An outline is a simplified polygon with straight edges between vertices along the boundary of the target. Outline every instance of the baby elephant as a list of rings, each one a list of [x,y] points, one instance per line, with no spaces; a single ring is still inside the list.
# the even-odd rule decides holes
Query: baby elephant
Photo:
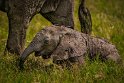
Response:
[[[53,63],[57,64],[61,64],[61,65],[65,64],[69,66],[70,65],[73,63],[83,64],[84,63],[85,55],[89,55],[87,56],[92,59],[97,55],[99,55],[100,59],[104,61],[108,59],[110,59],[116,62],[119,62],[120,60],[120,55],[119,55],[117,50],[115,46],[104,40],[99,38],[93,37],[83,33],[81,33],[75,30],[68,28],[67,28],[63,26],[51,26],[43,29],[39,32],[36,35],[32,41],[29,45],[20,56],[20,60],[19,64],[20,68],[23,68],[23,65],[26,59],[31,53],[35,52],[35,56],[41,56],[45,59],[50,58],[50,56],[53,60]]]

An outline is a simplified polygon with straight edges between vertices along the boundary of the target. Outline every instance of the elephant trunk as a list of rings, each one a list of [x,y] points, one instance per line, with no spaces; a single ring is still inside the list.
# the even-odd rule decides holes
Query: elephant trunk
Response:
[[[35,51],[35,47],[34,49],[35,46],[31,44],[24,50],[24,51],[21,55],[20,57],[19,64],[20,69],[23,69],[24,68],[23,65],[26,59],[31,53]]]

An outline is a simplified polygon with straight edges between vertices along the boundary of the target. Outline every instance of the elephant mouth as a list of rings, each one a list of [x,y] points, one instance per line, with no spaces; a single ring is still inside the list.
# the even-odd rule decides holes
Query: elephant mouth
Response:
[[[43,59],[47,59],[51,57],[51,53],[44,54],[40,51],[36,51],[35,53],[35,57],[42,56]]]
[[[41,56],[41,55],[40,51],[36,51],[35,53],[35,57]]]

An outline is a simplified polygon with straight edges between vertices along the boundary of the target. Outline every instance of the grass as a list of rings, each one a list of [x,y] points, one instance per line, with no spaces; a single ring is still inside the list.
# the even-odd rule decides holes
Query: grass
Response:
[[[87,58],[86,63],[86,64],[80,68],[77,68],[76,66],[72,69],[71,70],[63,69],[55,65],[51,68],[45,66],[49,65],[51,62],[51,60],[44,60],[40,57],[34,57],[33,54],[28,59],[25,64],[25,70],[23,71],[19,71],[17,65],[18,61],[17,60],[17,56],[9,54],[5,55],[4,57],[3,52],[5,48],[8,32],[8,22],[6,13],[0,12],[0,83],[123,83],[124,81],[124,68],[122,65],[118,65],[114,63],[109,61],[104,63],[96,59],[95,61],[89,61]],[[114,44],[115,44],[123,60],[124,60],[124,33],[124,9],[123,0],[87,0],[87,5],[90,11],[91,11],[93,23],[93,30],[92,35],[102,37],[107,39]],[[40,15],[39,14],[35,16],[31,22],[27,32],[27,40],[26,44],[27,46],[37,32],[46,26],[51,25],[51,23],[49,22]],[[80,30],[79,19],[78,21],[77,12],[78,2],[79,0],[76,1],[75,16],[75,25],[75,29]]]

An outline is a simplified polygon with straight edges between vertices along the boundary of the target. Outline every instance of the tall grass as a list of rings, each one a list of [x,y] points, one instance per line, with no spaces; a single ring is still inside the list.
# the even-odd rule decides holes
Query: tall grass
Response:
[[[25,70],[21,71],[18,68],[17,63],[18,63],[17,59],[18,57],[14,55],[8,54],[4,57],[3,52],[5,48],[8,32],[8,22],[6,13],[0,12],[0,83],[123,83],[124,81],[124,68],[122,65],[118,65],[114,63],[109,61],[104,63],[100,61],[97,59],[94,61],[90,61],[87,57],[86,61],[86,65],[85,63],[81,68],[76,67],[74,64],[74,68],[69,70],[65,69],[61,69],[60,67],[53,64],[55,66],[48,66],[53,63],[51,59],[47,60],[44,60],[40,57],[34,57],[33,54],[28,59],[25,64]],[[87,0],[87,6],[89,9],[92,15],[93,26],[93,30],[92,35],[102,37],[107,39],[114,44],[115,44],[123,60],[124,58],[124,22],[123,24],[124,18],[124,4],[123,6],[124,1],[122,0]],[[29,26],[27,33],[27,38],[26,45],[30,44],[29,43],[37,32],[46,26],[51,25],[51,23],[49,22],[44,18],[40,15],[39,14],[34,17]],[[75,29],[80,30],[80,26],[77,13],[78,5],[79,0],[75,0],[76,5],[75,10],[74,16],[75,22]]]

